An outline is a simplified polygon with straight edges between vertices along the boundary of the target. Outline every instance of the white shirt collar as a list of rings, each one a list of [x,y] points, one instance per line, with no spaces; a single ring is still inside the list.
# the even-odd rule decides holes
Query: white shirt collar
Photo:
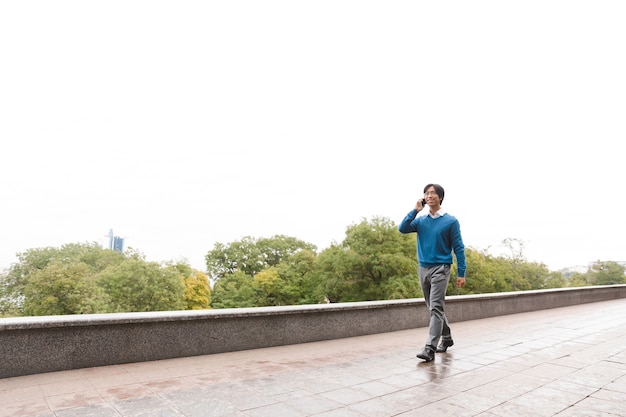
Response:
[[[434,219],[439,218],[437,217],[442,217],[447,212],[442,208],[440,208],[434,215],[429,212],[428,215]]]

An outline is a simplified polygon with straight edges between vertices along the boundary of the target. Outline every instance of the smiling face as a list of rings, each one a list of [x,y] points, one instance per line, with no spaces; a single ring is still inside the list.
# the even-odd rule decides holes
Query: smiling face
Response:
[[[443,188],[441,185],[432,183],[434,184],[428,184],[424,189],[424,199],[426,203],[430,208],[433,213],[439,210],[444,198],[445,193]]]
[[[430,186],[425,190],[424,194],[424,198],[429,206],[439,206],[441,202],[441,200],[439,196],[436,191],[434,186]]]

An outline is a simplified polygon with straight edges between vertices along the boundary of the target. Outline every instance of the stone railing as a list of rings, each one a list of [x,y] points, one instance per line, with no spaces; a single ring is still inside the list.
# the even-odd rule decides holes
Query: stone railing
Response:
[[[428,313],[423,299],[397,300],[294,306],[189,311],[26,317],[0,319],[0,378],[63,370],[227,352],[350,337],[428,326]],[[458,296],[447,296],[446,310],[449,321],[455,322],[622,298],[626,298],[626,285],[603,286]]]

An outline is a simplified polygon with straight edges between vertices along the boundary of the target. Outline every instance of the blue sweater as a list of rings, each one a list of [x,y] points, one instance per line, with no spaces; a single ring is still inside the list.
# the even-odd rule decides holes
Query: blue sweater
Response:
[[[425,267],[430,267],[445,264],[453,264],[452,253],[453,250],[457,261],[458,277],[465,277],[466,273],[466,266],[465,249],[460,230],[460,225],[457,219],[453,216],[446,213],[442,216],[437,218],[433,218],[429,215],[416,217],[418,212],[414,208],[403,220],[397,229],[403,234],[412,233],[417,233],[417,255],[420,266]]]

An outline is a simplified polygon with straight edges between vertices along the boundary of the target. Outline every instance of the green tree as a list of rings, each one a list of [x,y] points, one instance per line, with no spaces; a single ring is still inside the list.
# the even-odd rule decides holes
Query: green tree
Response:
[[[276,235],[269,238],[258,238],[256,245],[262,256],[263,264],[268,267],[273,267],[288,259],[302,251],[308,251],[311,253],[315,253],[318,248],[314,245],[303,241],[296,238],[283,235]]]
[[[515,238],[507,238],[502,241],[503,245],[508,248],[510,252],[509,263],[510,268],[506,276],[510,279],[511,286],[513,291],[527,289],[525,284],[520,282],[520,271],[518,271],[519,266],[525,262],[523,251],[524,251],[524,242]]]
[[[32,311],[40,300],[32,298],[47,291],[48,303],[54,298],[55,283],[51,282],[46,287],[44,282],[47,276],[45,272],[49,265],[56,265],[49,272],[51,280],[62,280],[64,273],[74,277],[76,270],[84,270],[90,277],[96,274],[102,269],[119,261],[123,257],[118,252],[102,249],[97,243],[65,244],[58,248],[50,247],[30,249],[17,254],[18,262],[14,263],[2,277],[2,282],[0,286],[0,306],[3,314],[20,315],[28,314],[24,311],[25,304]],[[91,283],[87,281],[77,286],[85,291],[94,289]],[[92,302],[91,306],[101,308],[107,302],[106,297],[100,302]],[[84,296],[88,301],[102,293],[98,292],[94,294],[85,292]],[[83,264],[75,270],[69,267],[73,264]],[[49,304],[45,311],[52,311],[54,310]],[[64,307],[59,307],[59,311],[64,311]],[[86,312],[90,308],[84,307]]]
[[[185,291],[185,309],[190,310],[209,309],[211,304],[211,291],[207,275],[197,270],[193,270],[188,274],[186,274],[184,279]]]
[[[213,249],[209,251],[205,257],[208,273],[212,280],[216,281],[228,274],[232,274],[239,270],[250,277],[267,268],[278,265],[282,260],[302,250],[316,250],[316,246],[295,238],[282,235],[277,235],[270,238],[255,238],[248,236],[227,245],[220,243],[216,243]]]
[[[568,285],[566,286],[571,287],[579,287],[590,286],[590,274],[586,273],[574,272],[574,273],[570,275],[567,279]]]
[[[255,275],[252,282],[252,286],[255,291],[256,297],[256,306],[269,306],[284,305],[283,296],[284,281],[282,280],[276,267],[269,267],[260,272]]]
[[[164,267],[155,262],[146,262],[140,254],[133,254],[117,264],[111,266],[101,272],[98,276],[99,285],[104,288],[111,300],[111,312],[136,312],[178,310],[185,308],[185,290],[184,277],[176,267],[168,266]]]
[[[557,272],[549,272],[547,277],[546,277],[544,286],[546,289],[551,288],[566,288],[568,283],[561,273]]]
[[[525,261],[526,262],[518,262],[514,264],[513,272],[516,276],[517,290],[537,290],[546,288],[546,282],[550,277],[550,273],[545,264]]]
[[[316,277],[317,263],[317,255],[314,250],[303,249],[283,259],[276,267],[279,275],[282,280],[282,284],[278,301],[279,305],[290,305],[313,304],[320,303],[325,301],[324,294],[319,287],[319,283]]]
[[[257,306],[257,295],[253,285],[253,278],[240,271],[226,274],[214,283],[212,294],[211,305],[214,308],[234,308],[253,307]]]
[[[601,261],[597,260],[590,268],[588,272],[589,277],[588,282],[592,285],[606,285],[625,284],[625,268],[616,262],[610,261]]]
[[[241,240],[226,244],[218,243],[206,254],[207,271],[215,283],[212,294],[212,307],[219,308],[248,307],[258,305],[284,305],[303,298],[302,291],[294,289],[294,282],[304,283],[308,276],[307,272],[312,266],[311,259],[315,258],[316,246],[295,238],[282,235],[276,235],[270,238],[259,238],[245,237]]]
[[[348,274],[346,270],[347,263],[344,260],[348,249],[336,244],[333,244],[321,252],[318,257],[315,275],[317,282],[318,292],[323,298],[325,302],[336,303],[341,302],[345,300],[345,294],[350,291],[350,282],[345,278]]]
[[[83,262],[67,263],[57,261],[47,264],[45,268],[33,271],[24,287],[24,298],[23,311],[25,315],[60,315],[97,313],[106,310],[108,303],[108,295],[97,285],[93,269]]]
[[[238,271],[251,277],[265,267],[262,261],[262,256],[260,251],[256,246],[256,239],[248,236],[237,241],[225,244],[219,242],[215,243],[213,249],[209,251],[205,257],[209,277],[216,282],[227,275],[232,274]]]
[[[212,291],[212,300],[211,304],[213,308],[228,308],[283,305],[293,305],[322,302],[324,297],[320,297],[314,273],[317,255],[313,250],[303,249],[293,253],[281,255],[281,261],[275,266],[269,266],[252,276],[239,271],[229,274],[217,280]]]
[[[415,236],[398,234],[396,223],[384,217],[374,217],[370,220],[364,219],[360,223],[352,225],[346,229],[346,237],[341,245],[333,245],[319,255],[318,268],[318,275],[327,300],[333,302],[358,301],[416,297],[421,294],[416,274],[417,269]]]
[[[521,251],[515,252],[513,256],[493,256],[484,251],[478,251],[471,248],[466,248],[467,272],[467,281],[465,287],[460,290],[455,288],[455,280],[451,279],[448,289],[448,294],[474,294],[550,288],[554,288],[557,283],[564,283],[563,279],[559,282],[558,277],[562,278],[561,273],[551,273],[544,264],[529,262],[524,259]],[[523,246],[515,246],[519,249]]]
[[[448,288],[448,294],[477,294],[484,293],[501,292],[510,290],[504,277],[503,260],[485,253],[467,247],[465,251],[467,268],[466,284],[463,289],[457,289],[453,271]]]

